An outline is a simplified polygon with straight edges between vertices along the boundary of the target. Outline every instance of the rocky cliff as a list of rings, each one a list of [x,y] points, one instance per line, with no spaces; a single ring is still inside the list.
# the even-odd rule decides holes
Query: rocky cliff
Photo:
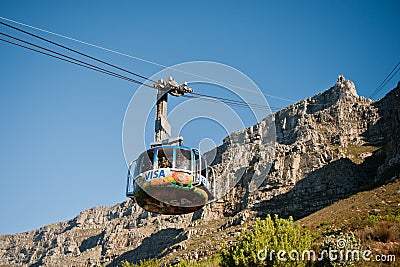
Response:
[[[182,258],[202,258],[212,254],[221,240],[228,241],[241,229],[241,225],[255,216],[263,217],[269,213],[277,213],[283,216],[293,216],[297,219],[312,213],[340,199],[400,176],[400,84],[382,99],[375,101],[359,96],[352,82],[339,75],[338,83],[324,92],[290,106],[266,118],[256,125],[234,133],[225,139],[223,144],[214,151],[213,165],[217,173],[216,181],[220,199],[208,205],[198,212],[182,216],[167,216],[148,213],[129,201],[110,207],[96,207],[82,212],[72,220],[43,227],[37,230],[18,234],[0,236],[0,266],[93,266],[98,263],[107,266],[118,266],[123,259],[132,262],[153,257],[163,258],[167,262],[175,262]],[[229,185],[236,184],[228,194],[224,195],[223,190]],[[235,160],[230,159],[232,154],[236,155]]]

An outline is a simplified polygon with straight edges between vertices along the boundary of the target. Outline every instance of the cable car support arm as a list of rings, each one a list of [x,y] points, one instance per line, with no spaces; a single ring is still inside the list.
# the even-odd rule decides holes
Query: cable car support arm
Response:
[[[192,88],[188,87],[188,85],[185,81],[181,86],[170,76],[167,82],[161,79],[155,84],[154,83],[154,88],[157,89],[156,115],[155,126],[155,134],[154,141],[151,145],[152,147],[156,146],[169,144],[179,142],[179,145],[183,145],[183,138],[181,137],[169,139],[167,138],[171,136],[171,127],[167,119],[168,109],[168,94],[178,97],[178,96],[182,96],[186,93],[191,93],[193,92]]]

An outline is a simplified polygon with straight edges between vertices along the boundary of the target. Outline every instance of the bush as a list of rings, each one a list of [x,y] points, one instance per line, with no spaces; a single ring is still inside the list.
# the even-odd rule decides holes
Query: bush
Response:
[[[346,234],[340,232],[325,237],[323,241],[320,245],[321,255],[324,258],[318,262],[315,266],[328,266],[341,267],[352,266],[361,259],[361,254],[355,254],[354,256],[348,252],[355,251],[362,252],[362,248],[360,240],[356,239],[354,233],[350,232]],[[329,251],[336,252],[329,255]]]
[[[219,265],[219,257],[212,257],[206,260],[194,261],[182,259],[177,265],[174,266],[179,267],[218,267]]]
[[[219,265],[219,257],[213,256],[213,257],[203,260],[198,261],[194,261],[183,259],[180,260],[180,262],[172,266],[179,267],[218,267]],[[162,261],[160,261],[156,259],[149,259],[147,260],[141,260],[139,264],[137,264],[129,263],[128,261],[122,262],[122,267],[159,267],[166,266],[160,262]],[[168,265],[168,267],[171,267],[171,265]]]
[[[291,216],[288,220],[279,218],[275,215],[274,220],[269,216],[264,220],[257,219],[254,228],[245,230],[237,237],[237,244],[228,248],[225,243],[220,249],[221,266],[305,266],[307,262],[301,259],[303,250],[309,250],[311,246],[312,238],[308,232],[301,234],[299,226],[295,225]],[[286,261],[280,260],[277,255],[280,250],[285,251],[287,255],[280,255],[288,259]],[[298,258],[294,260],[289,259],[289,252],[295,251],[299,254],[291,256]]]
[[[149,259],[147,260],[141,260],[139,264],[134,264],[127,262],[129,261],[122,262],[122,267],[160,267],[163,265],[156,259]]]
[[[395,221],[380,221],[371,227],[367,227],[362,233],[362,237],[367,240],[371,240],[380,242],[384,242],[384,243],[393,241],[399,239],[400,235],[399,233],[400,229],[400,223]]]

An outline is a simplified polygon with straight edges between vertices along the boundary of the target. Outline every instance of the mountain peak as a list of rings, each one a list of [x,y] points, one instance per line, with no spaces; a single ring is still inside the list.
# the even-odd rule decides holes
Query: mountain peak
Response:
[[[354,84],[352,81],[348,80],[342,75],[340,74],[336,83],[331,89],[338,91],[339,95],[342,96],[348,95],[349,96],[358,97],[358,95]]]
[[[331,87],[323,92],[302,101],[306,101],[308,105],[308,112],[313,113],[324,109],[331,106],[335,105],[339,103],[352,103],[362,101],[369,101],[359,96],[357,92],[354,84],[351,80],[347,80],[341,73],[338,77],[337,82]]]

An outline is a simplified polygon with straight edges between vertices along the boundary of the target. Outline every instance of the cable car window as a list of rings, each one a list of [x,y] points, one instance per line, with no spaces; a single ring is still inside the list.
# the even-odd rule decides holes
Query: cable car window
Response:
[[[142,173],[149,170],[152,170],[154,165],[154,151],[156,150],[149,150],[143,153],[142,153],[138,160],[138,164],[137,162],[139,168],[138,169],[140,168],[140,172],[138,173]],[[136,176],[136,173],[135,174]]]
[[[129,171],[128,169],[129,176],[135,176],[133,177],[137,176],[138,172],[138,168],[137,161],[138,160],[131,162],[129,166]]]
[[[191,170],[191,152],[190,150],[180,149],[176,149],[176,168],[188,170]]]
[[[198,174],[200,170],[200,162],[201,164],[200,160],[199,151],[197,149],[193,149],[194,159],[195,166],[195,170],[196,174]]]
[[[134,179],[136,176],[136,172],[138,172],[137,165],[137,161],[133,161],[129,166],[128,176],[127,187],[126,193],[129,194],[133,194],[134,192]],[[135,171],[135,175],[134,173]]]
[[[135,168],[133,169],[132,167],[131,170],[132,172],[134,177],[137,177],[139,175],[140,171],[141,165],[143,154],[143,152],[138,158],[135,163]]]
[[[206,160],[202,157],[201,158],[201,175],[205,177],[207,177],[207,164]]]
[[[172,161],[173,163],[173,149],[171,148],[163,148],[158,150],[157,158],[158,168],[172,168],[173,166]]]

